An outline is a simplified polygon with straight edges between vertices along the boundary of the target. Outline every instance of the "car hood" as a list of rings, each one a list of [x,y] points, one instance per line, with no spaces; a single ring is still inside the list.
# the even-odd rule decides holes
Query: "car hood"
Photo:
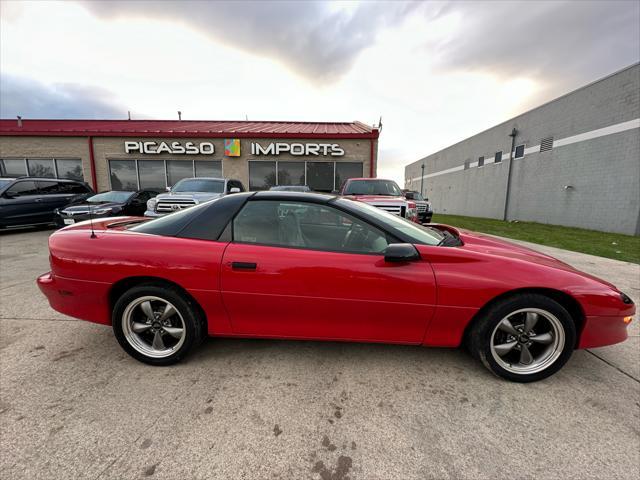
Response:
[[[402,197],[398,196],[373,195],[372,195],[346,195],[346,198],[350,198],[356,200],[364,202],[392,202],[390,203],[398,202],[405,203],[407,200]]]
[[[78,201],[59,209],[62,211],[66,211],[75,213],[80,212],[88,212],[89,208],[87,207],[90,205],[92,210],[107,208],[121,208],[126,204],[118,202],[103,202],[89,203],[82,201]]]
[[[156,200],[170,200],[173,198],[185,198],[194,199],[200,202],[210,200],[221,197],[223,195],[222,193],[200,192],[171,192],[167,193],[156,195]]]
[[[504,240],[480,233],[462,229],[459,230],[449,226],[440,225],[436,225],[436,228],[440,227],[448,230],[453,233],[457,233],[464,243],[462,247],[466,250],[501,257],[510,258],[570,272],[591,279],[615,289],[614,285],[599,278],[579,270],[549,255]]]

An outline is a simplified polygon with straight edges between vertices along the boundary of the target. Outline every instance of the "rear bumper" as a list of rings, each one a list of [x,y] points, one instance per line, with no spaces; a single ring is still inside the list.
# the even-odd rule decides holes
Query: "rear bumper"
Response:
[[[628,338],[627,328],[629,324],[624,322],[625,316],[588,316],[585,321],[577,348],[581,349],[599,347],[610,345],[622,342]]]
[[[38,277],[37,282],[39,288],[47,298],[51,307],[60,313],[84,320],[107,325],[111,324],[110,306],[108,299],[110,284],[84,281],[55,276],[50,271]]]

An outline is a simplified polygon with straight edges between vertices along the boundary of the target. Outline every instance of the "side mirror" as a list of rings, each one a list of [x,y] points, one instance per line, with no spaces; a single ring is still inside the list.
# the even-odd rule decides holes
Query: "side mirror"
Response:
[[[16,195],[13,194],[8,192],[6,192],[2,195],[4,198],[11,199],[16,198]]]
[[[229,193],[231,194],[236,193],[240,193],[240,188],[236,187],[233,187],[229,189]]]
[[[429,201],[429,199],[427,198],[425,198],[425,201]]]
[[[171,190],[171,187],[166,187],[165,191],[166,190],[168,192],[172,191]]]
[[[415,261],[421,258],[419,253],[414,245],[406,243],[389,244],[384,253],[385,262],[393,262],[397,263]]]

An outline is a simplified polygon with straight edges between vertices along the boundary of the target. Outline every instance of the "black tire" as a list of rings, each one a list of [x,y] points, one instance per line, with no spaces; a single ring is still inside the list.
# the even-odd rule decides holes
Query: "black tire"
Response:
[[[206,322],[201,316],[198,309],[192,300],[176,287],[159,283],[137,285],[125,292],[116,302],[112,314],[112,326],[117,340],[123,349],[131,356],[137,360],[155,366],[163,366],[175,364],[183,359],[189,352],[200,344],[206,335]],[[159,299],[156,304],[162,305],[161,301],[171,304],[177,312],[170,321],[180,321],[180,325],[184,330],[184,338],[179,346],[171,353],[159,358],[147,355],[134,346],[131,339],[131,332],[125,333],[125,325],[126,321],[123,317],[128,308],[145,297],[153,297]],[[154,335],[150,331],[144,335]],[[171,335],[164,338],[171,338]]]
[[[483,363],[491,372],[500,377],[514,382],[527,383],[541,380],[552,375],[562,368],[572,355],[576,341],[576,325],[574,320],[565,308],[553,299],[540,294],[516,294],[497,302],[476,318],[467,333],[466,344],[472,355]],[[549,324],[549,333],[539,334],[527,335],[528,332],[519,331],[520,335],[516,337],[499,325],[505,319],[509,318],[508,325],[518,327],[519,319],[523,319],[522,330],[527,313],[520,311],[525,309],[536,316],[544,322],[536,327],[542,329],[545,324]],[[530,366],[519,362],[522,357],[509,364],[509,360],[523,354],[523,345],[529,353],[535,349],[541,352],[539,357],[543,359],[546,352],[549,356],[546,361],[541,360],[537,366],[535,360]],[[547,346],[534,342],[526,343],[533,338],[543,339],[543,335],[549,335],[551,345]],[[498,349],[515,342],[515,346],[506,354],[498,353]],[[503,336],[501,342],[495,337],[499,348],[492,347],[493,335]],[[524,369],[521,371],[512,371],[520,368]]]

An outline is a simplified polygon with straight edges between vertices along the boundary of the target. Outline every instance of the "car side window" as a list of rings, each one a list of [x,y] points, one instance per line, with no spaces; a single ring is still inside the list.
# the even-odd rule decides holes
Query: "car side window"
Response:
[[[91,192],[89,188],[85,185],[80,183],[65,182],[60,184],[60,192],[70,194],[82,194]]]
[[[229,193],[232,187],[233,188],[238,188],[242,193],[244,190],[242,183],[238,181],[234,180],[229,180],[227,184],[227,193]]]
[[[144,202],[148,201],[151,197],[152,196],[152,192],[148,191],[143,191],[136,194],[132,197],[132,201],[137,201],[141,203]]]
[[[384,232],[331,206],[302,202],[263,200],[254,200],[246,203],[233,222],[233,238],[235,242],[330,251],[367,254],[382,253],[390,243]]]
[[[10,187],[6,192],[6,196],[18,196],[37,195],[40,193],[34,181],[19,181]]]
[[[39,188],[41,194],[46,195],[65,193],[67,193],[61,188],[59,183],[55,181],[38,181],[37,184]]]

